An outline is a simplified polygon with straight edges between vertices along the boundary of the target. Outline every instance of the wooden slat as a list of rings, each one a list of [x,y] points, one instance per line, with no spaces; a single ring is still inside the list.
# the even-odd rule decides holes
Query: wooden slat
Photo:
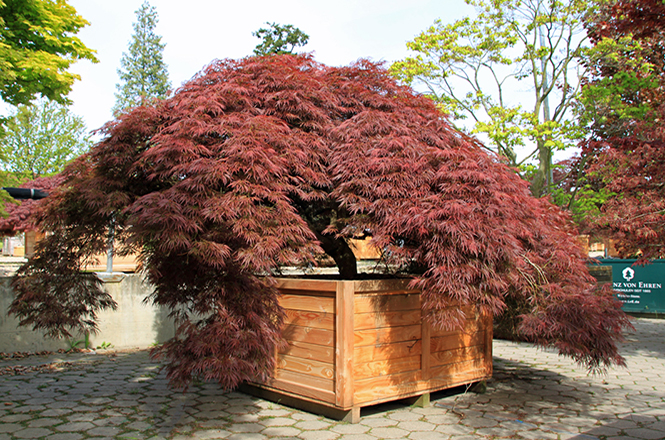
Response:
[[[355,363],[354,368],[354,379],[357,380],[373,377],[383,376],[402,372],[415,371],[419,370],[421,366],[421,356],[417,355],[403,358],[385,360],[370,362]]]
[[[390,295],[396,293],[410,292],[417,293],[420,291],[413,289],[409,289],[410,279],[383,279],[381,280],[360,280],[354,281],[354,291],[357,293],[379,292],[383,295]]]
[[[301,383],[282,379],[280,378],[274,378],[269,383],[261,385],[269,389],[273,389],[278,390],[314,400],[331,404],[334,404],[335,399],[333,391],[308,386]]]
[[[493,320],[491,314],[486,313],[482,318],[485,329],[485,350],[484,354],[486,370],[488,375],[491,376],[493,369]]]
[[[475,360],[431,369],[431,379],[427,381],[419,380],[420,372],[409,372],[359,380],[356,381],[354,398],[356,405],[368,405],[418,395],[424,393],[448,388],[489,378],[487,374],[482,361]]]
[[[460,333],[460,334],[441,337],[431,338],[431,352],[433,353],[461,348],[467,346],[483,345],[485,337],[485,332],[477,332],[479,333],[467,334]]]
[[[298,326],[296,325],[286,325],[282,331],[282,337],[289,342],[302,342],[311,343],[324,346],[333,347],[334,345],[334,331],[332,330]]]
[[[473,333],[477,332],[482,331],[485,327],[484,323],[479,319],[474,318],[465,320],[463,325],[461,329],[445,330],[432,330],[431,337],[439,337],[448,336],[460,333],[460,331],[464,333]]]
[[[354,318],[354,325],[356,330],[390,327],[413,325],[420,325],[421,314],[421,310],[410,310],[412,311],[398,312],[374,313],[368,313],[356,314]]]
[[[296,325],[304,327],[319,328],[323,329],[334,330],[335,321],[335,317],[333,313],[325,313],[306,311],[290,310],[286,309],[285,312],[285,325]]]
[[[277,278],[278,288],[281,289],[302,292],[314,292],[315,296],[318,292],[323,293],[327,292],[334,294],[337,286],[337,281],[331,280],[313,280],[298,278]]]
[[[353,396],[354,391],[353,370],[354,352],[353,348],[354,340],[354,283],[351,281],[338,282],[338,287],[336,295],[335,346],[335,402],[337,406],[344,408],[349,408],[354,405]]]
[[[481,358],[482,359],[474,359],[467,361],[435,367],[432,368],[432,375],[431,380],[436,381],[446,380],[446,378],[464,375],[469,371],[475,371],[480,377],[484,377],[486,367],[485,360]]]
[[[475,359],[484,359],[485,354],[484,353],[485,348],[483,344],[477,346],[465,347],[457,349],[437,352],[430,354],[430,362],[432,367],[438,367],[438,366],[467,361]]]
[[[422,330],[421,325],[414,325],[410,326],[390,327],[376,329],[362,330],[358,330],[354,332],[355,347],[370,345],[382,344],[407,341],[420,339]]]
[[[334,381],[332,380],[283,369],[277,369],[273,378],[267,382],[268,385],[275,386],[273,381],[277,380],[278,381],[288,382],[301,385],[308,388],[320,390],[326,392],[334,393]]]
[[[402,312],[408,310],[420,310],[420,294],[414,293],[412,294],[406,294],[384,295],[379,294],[373,295],[356,295],[355,300],[355,313],[397,312]]]
[[[279,304],[285,309],[326,313],[334,313],[334,297],[324,298],[304,295],[286,294],[281,294],[279,297]]]
[[[397,359],[416,355],[420,356],[422,352],[422,340],[415,340],[411,341],[389,344],[380,344],[372,346],[356,347],[354,351],[354,362],[359,363],[382,360],[393,359]]]
[[[422,345],[421,368],[421,379],[425,380],[429,379],[430,374],[431,358],[430,360],[431,352],[431,324],[427,320],[423,319],[421,321]]]
[[[310,359],[331,364],[334,364],[334,348],[331,346],[327,346],[297,341],[289,341],[288,346],[281,349],[278,353],[298,357],[304,359]]]
[[[327,363],[309,359],[305,359],[289,355],[281,354],[277,356],[277,367],[280,369],[297,372],[304,374],[323,378],[333,380],[334,376],[334,365],[331,363]]]

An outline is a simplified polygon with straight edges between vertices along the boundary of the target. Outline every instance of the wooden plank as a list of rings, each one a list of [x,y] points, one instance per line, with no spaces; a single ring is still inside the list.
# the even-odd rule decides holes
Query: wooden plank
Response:
[[[462,327],[458,329],[447,330],[439,329],[438,330],[432,329],[431,337],[439,337],[452,335],[457,334],[461,332],[466,333],[475,333],[483,330],[485,327],[483,323],[480,319],[472,318],[464,321]]]
[[[485,342],[484,340],[485,349],[484,356],[486,372],[488,376],[491,376],[493,371],[493,321],[492,317],[490,313],[486,313],[482,318],[485,329]]]
[[[342,409],[332,406],[327,402],[322,402],[307,398],[295,393],[289,393],[282,390],[276,390],[268,387],[245,383],[240,385],[239,391],[287,406],[323,416],[331,419],[340,420],[350,423],[358,423],[360,416],[360,408],[358,407],[347,409]]]
[[[279,302],[282,308],[295,310],[328,313],[334,313],[334,309],[335,305],[333,296],[327,298],[303,295],[289,294],[281,294],[279,297]]]
[[[431,367],[436,367],[449,364],[463,362],[475,359],[484,359],[485,348],[483,344],[478,346],[464,347],[457,349],[443,351],[432,353],[430,356]]]
[[[335,402],[338,407],[349,408],[354,406],[353,395],[354,390],[353,375],[353,370],[354,352],[353,348],[354,338],[354,283],[350,281],[339,282],[336,295],[335,346]]]
[[[296,341],[289,341],[288,346],[283,348],[278,352],[281,354],[290,355],[296,357],[315,360],[332,364],[334,363],[334,348],[332,346],[326,346],[304,342]]]
[[[309,327],[305,327],[294,325],[287,325],[282,330],[282,337],[290,343],[295,342],[300,342],[311,343],[324,346],[333,347],[335,334],[333,330],[322,329]]]
[[[305,359],[288,355],[281,354],[277,356],[277,368],[297,372],[304,374],[323,378],[333,380],[334,376],[334,365],[331,363],[327,363],[309,359]]]
[[[323,280],[296,278],[277,278],[276,280],[279,289],[290,290],[302,292],[314,292],[315,294],[318,292],[323,293],[327,292],[335,294],[338,281],[332,280]]]
[[[327,379],[313,376],[293,371],[281,369],[277,369],[273,378],[267,381],[266,384],[277,388],[276,382],[286,382],[300,385],[309,388],[327,392],[334,393],[334,381]]]
[[[335,322],[335,317],[333,313],[325,313],[306,311],[290,310],[286,309],[285,312],[285,325],[296,325],[304,327],[318,328],[330,330],[334,330]]]
[[[391,279],[365,280],[354,281],[354,292],[359,293],[379,292],[382,294],[389,295],[399,291],[399,293],[408,292],[418,293],[420,291],[416,289],[411,289],[408,287],[411,281],[412,280],[407,278],[399,279]]]
[[[409,372],[359,380],[355,382],[356,390],[354,396],[356,405],[364,406],[419,395],[425,393],[444,389],[488,379],[481,360],[465,362],[431,369],[431,377],[429,381],[418,380],[420,372]]]
[[[359,330],[354,332],[355,347],[370,345],[382,344],[407,341],[421,339],[422,325],[410,325],[412,326],[389,327],[377,329]]]
[[[278,390],[297,395],[306,398],[313,399],[317,401],[334,404],[335,399],[334,392],[329,390],[324,390],[319,388],[308,386],[296,381],[290,381],[279,378],[275,378],[265,384],[257,384],[257,385],[266,387],[270,389]]]
[[[410,310],[412,311],[398,312],[376,313],[369,313],[355,314],[354,319],[354,325],[356,330],[390,327],[414,325],[420,325],[421,315],[421,310]]]
[[[413,293],[411,294],[406,294],[384,295],[380,294],[374,295],[356,295],[355,300],[355,313],[399,312],[410,310],[420,310],[420,293]]]
[[[421,369],[421,356],[417,355],[402,358],[368,362],[354,363],[354,379],[357,380],[373,377],[383,376],[402,372],[417,371]]]
[[[421,365],[421,379],[428,380],[430,375],[430,366],[431,362],[430,358],[431,354],[431,326],[429,322],[425,319],[421,319],[422,348]]]
[[[415,340],[411,341],[388,344],[379,344],[371,346],[356,347],[354,350],[354,362],[359,363],[375,361],[381,360],[396,359],[412,356],[421,356],[422,350],[422,340]]]
[[[477,373],[480,381],[480,378],[485,376],[485,364],[484,359],[480,358],[481,359],[474,359],[462,362],[444,365],[432,368],[432,380],[445,380],[446,378],[465,375],[468,371],[473,371]]]
[[[431,338],[431,352],[433,353],[461,348],[467,346],[472,346],[483,345],[485,338],[485,332],[476,332],[478,333],[467,334],[461,333],[448,336]]]

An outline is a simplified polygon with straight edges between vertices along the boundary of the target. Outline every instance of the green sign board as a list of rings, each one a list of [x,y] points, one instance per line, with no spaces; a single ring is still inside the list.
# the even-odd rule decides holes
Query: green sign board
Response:
[[[601,265],[612,267],[612,282],[613,288],[617,293],[617,298],[623,302],[623,309],[627,312],[637,312],[644,313],[665,314],[665,260],[655,260],[650,264],[643,266],[635,265],[636,259],[598,259]]]

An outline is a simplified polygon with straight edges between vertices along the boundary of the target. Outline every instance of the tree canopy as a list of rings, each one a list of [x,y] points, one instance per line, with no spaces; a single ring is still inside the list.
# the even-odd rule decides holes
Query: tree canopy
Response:
[[[296,47],[301,47],[307,44],[309,36],[296,27],[290,24],[284,25],[266,22],[269,28],[261,28],[251,34],[263,40],[254,50],[254,55],[263,56],[271,54],[292,54]]]
[[[467,17],[448,25],[439,20],[406,45],[415,54],[391,66],[393,73],[408,84],[423,85],[427,94],[458,121],[460,127],[468,123],[472,131],[486,135],[491,147],[513,166],[522,166],[532,183],[532,192],[538,196],[550,191],[553,183],[552,154],[556,151],[576,145],[582,135],[572,112],[579,86],[579,78],[584,76],[583,58],[586,44],[584,20],[591,2],[587,0],[542,1],[506,0],[466,0],[478,10],[473,18]],[[520,149],[531,152],[522,157],[517,157]]]
[[[458,328],[464,320],[463,312],[448,308],[454,304],[473,304],[496,316],[514,316],[520,335],[543,346],[550,346],[594,369],[623,361],[615,345],[628,321],[610,290],[598,290],[588,271],[569,218],[549,201],[531,197],[527,183],[475,140],[453,128],[432,101],[399,84],[379,66],[363,60],[349,67],[329,67],[315,62],[310,56],[276,56],[216,61],[182,87],[171,98],[132,110],[104,127],[105,139],[65,170],[65,182],[42,206],[40,228],[54,232],[12,282],[17,295],[10,310],[24,323],[54,335],[67,335],[73,329],[93,329],[96,311],[114,305],[89,275],[77,271],[87,256],[105,249],[108,221],[115,219],[122,252],[140,252],[143,271],[155,289],[150,300],[169,309],[179,324],[175,337],[153,352],[168,359],[168,375],[173,385],[186,385],[194,376],[216,381],[230,389],[243,380],[257,380],[271,374],[283,315],[273,280],[280,266],[312,262],[323,250],[344,255],[344,241],[359,234],[370,235],[375,245],[384,251],[385,267],[395,272],[406,268],[422,292],[424,316],[437,328]],[[337,255],[340,272],[351,275],[356,271]],[[67,285],[76,287],[76,294],[67,294]]]
[[[72,114],[68,108],[55,102],[43,99],[34,104],[19,105],[13,113],[7,120],[5,128],[6,132],[4,136],[0,138],[0,145],[1,165],[3,169],[12,173],[20,181],[51,175],[60,172],[69,161],[86,151],[92,144],[82,118]]]
[[[14,105],[30,103],[38,94],[61,103],[67,102],[67,96],[74,82],[79,76],[68,72],[69,67],[78,60],[87,59],[96,62],[94,51],[87,47],[75,36],[79,30],[88,24],[66,0],[0,0],[0,98],[6,102]]]
[[[645,260],[665,257],[665,140],[664,134],[665,102],[665,6],[661,0],[622,0],[597,10],[588,25],[594,41],[594,49],[590,58],[591,74],[584,88],[584,115],[591,133],[580,160],[587,177],[597,188],[610,195],[602,205],[595,223],[598,232],[604,232],[617,240],[617,249],[624,258],[638,256]]]
[[[163,60],[163,51],[166,45],[161,42],[161,37],[154,32],[158,22],[158,15],[155,7],[151,6],[147,0],[142,5],[136,12],[136,21],[133,25],[134,33],[127,52],[122,53],[121,68],[117,71],[121,81],[116,85],[116,102],[113,108],[114,114],[141,104],[144,100],[157,99],[163,99],[169,95],[171,87],[167,66]]]

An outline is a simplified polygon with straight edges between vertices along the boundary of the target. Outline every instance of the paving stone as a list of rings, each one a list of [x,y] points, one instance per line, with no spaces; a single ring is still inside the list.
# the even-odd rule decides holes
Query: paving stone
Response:
[[[401,438],[405,438],[410,432],[403,429],[392,427],[381,427],[377,428],[372,428],[369,434],[378,438],[384,439]]]
[[[98,426],[87,431],[87,434],[91,436],[101,436],[112,437],[116,436],[121,433],[121,429],[117,427],[113,426]]]
[[[95,427],[94,423],[86,422],[70,422],[68,423],[64,423],[55,427],[57,431],[67,432],[84,431]]]
[[[449,435],[438,432],[432,431],[430,432],[414,432],[409,434],[408,438],[412,440],[447,440],[451,437]]]
[[[49,429],[41,428],[28,428],[18,431],[12,433],[13,437],[20,439],[38,439],[46,437],[53,433]]]
[[[187,438],[192,439],[192,438],[204,440],[205,439],[225,439],[229,437],[231,433],[227,431],[217,429],[219,430],[207,430],[197,431],[193,433]]]
[[[263,440],[268,438],[264,435],[257,433],[243,433],[239,434],[233,434],[226,438],[229,440]]]
[[[48,436],[48,440],[78,440],[83,438],[83,435],[79,433],[60,433],[56,434],[51,434]]]
[[[272,426],[268,427],[261,431],[261,433],[269,437],[284,437],[295,436],[301,433],[301,430],[288,426]]]
[[[289,419],[297,422],[293,426],[296,428],[303,430],[321,430],[329,428],[332,423],[320,420],[308,420],[298,421],[291,418]]]
[[[370,430],[370,427],[366,426],[362,424],[338,424],[330,428],[331,431],[341,434],[363,434]]]
[[[15,423],[0,423],[0,433],[12,433],[20,430],[23,429],[23,426],[19,424]]]
[[[264,426],[257,423],[241,423],[239,424],[234,424],[230,425],[227,429],[232,432],[237,433],[256,433],[260,432],[266,428]]]
[[[433,431],[436,427],[436,425],[427,422],[419,421],[408,421],[399,423],[396,427],[410,432],[417,431]]]
[[[52,426],[58,424],[62,423],[62,420],[54,418],[36,418],[38,419],[33,419],[29,421],[26,423],[28,427],[32,427],[35,428]]]
[[[341,434],[330,431],[324,430],[317,431],[304,431],[300,433],[297,437],[304,440],[334,440],[340,438]]]
[[[272,426],[290,426],[296,424],[297,421],[291,418],[283,417],[272,417],[260,420],[259,423],[267,427]],[[323,422],[318,422],[321,423]],[[318,429],[320,428],[315,428]]]

